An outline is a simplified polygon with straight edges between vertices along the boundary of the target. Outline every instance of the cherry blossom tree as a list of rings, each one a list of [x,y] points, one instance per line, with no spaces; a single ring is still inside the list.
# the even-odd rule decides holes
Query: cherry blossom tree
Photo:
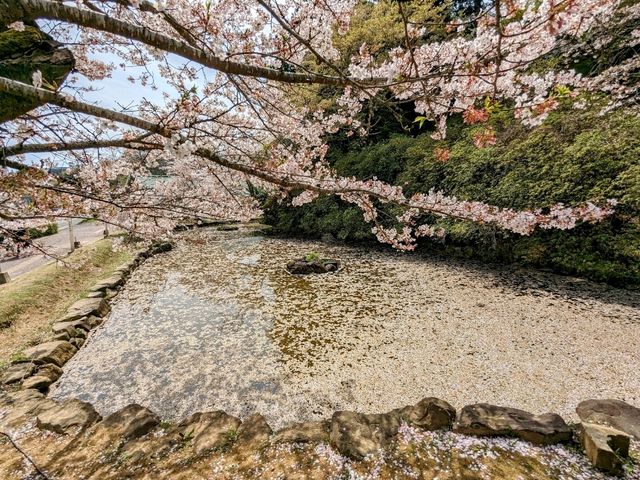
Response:
[[[367,135],[361,114],[368,105],[380,105],[394,112],[394,106],[411,103],[420,121],[434,126],[433,138],[445,139],[448,116],[462,114],[466,123],[485,123],[498,101],[512,108],[516,117],[532,127],[541,123],[563,98],[584,102],[590,92],[613,92],[612,109],[634,95],[610,69],[587,79],[568,68],[536,70],[535,63],[572,39],[578,39],[616,18],[639,17],[638,5],[624,6],[617,0],[494,0],[438,16],[436,3],[393,1],[403,24],[403,39],[383,56],[364,43],[352,58],[343,59],[335,40],[348,32],[357,0],[78,0],[74,2],[51,0],[0,0],[0,27],[19,31],[37,25],[74,53],[75,73],[58,86],[34,70],[31,85],[0,74],[0,92],[38,101],[41,106],[0,126],[0,235],[10,240],[16,231],[63,217],[96,218],[143,236],[157,237],[181,223],[207,219],[249,219],[259,215],[259,203],[248,193],[247,181],[281,197],[295,191],[294,206],[309,202],[321,194],[334,194],[360,207],[378,238],[399,248],[412,249],[418,236],[442,236],[445,232],[423,221],[425,214],[491,224],[525,235],[537,228],[569,229],[582,222],[596,222],[612,213],[616,200],[520,211],[454,198],[436,190],[406,197],[401,188],[375,179],[361,180],[337,176],[326,160],[329,134]],[[141,97],[137,104],[113,108],[85,100],[85,94],[118,71],[130,71],[134,65],[144,71],[131,76],[132,88],[161,80],[175,92],[159,101]],[[306,94],[316,94],[321,87],[333,91],[329,107],[303,101]],[[478,148],[490,148],[496,138],[488,126],[474,140]],[[379,205],[393,203],[399,213],[391,223],[380,218]],[[169,176],[150,185],[149,173],[161,164]],[[615,71],[633,71],[639,60],[633,56]],[[435,156],[445,162],[449,152],[439,147]],[[17,242],[4,240],[5,254]],[[52,174],[52,167],[65,167],[63,174]],[[156,73],[143,69],[155,64]]]

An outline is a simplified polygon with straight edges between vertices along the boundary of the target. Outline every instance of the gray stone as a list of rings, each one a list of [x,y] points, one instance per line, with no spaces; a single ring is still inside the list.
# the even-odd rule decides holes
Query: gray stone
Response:
[[[115,289],[124,283],[123,273],[115,273],[108,278],[101,281],[94,285],[91,289],[91,291],[96,292],[104,292],[108,289]]]
[[[100,325],[103,321],[103,319],[99,317],[95,316],[89,316],[85,321],[85,322],[91,329],[95,328]]]
[[[103,317],[109,313],[110,307],[104,298],[85,298],[76,302],[68,309],[68,313],[60,321],[64,322],[73,320],[92,315]]]
[[[33,373],[35,369],[35,365],[31,363],[16,363],[18,364],[11,365],[5,370],[0,379],[0,383],[5,384],[9,384],[18,382],[29,376]]]
[[[69,429],[73,427],[87,427],[99,421],[101,417],[95,410],[91,404],[75,399],[72,399],[63,401],[37,415],[37,424],[39,428],[49,430],[58,433],[64,433]]]
[[[160,421],[156,414],[146,408],[136,404],[130,404],[108,416],[100,425],[101,428],[110,430],[112,435],[116,435],[125,439],[132,439],[140,437],[147,434],[157,426]]]
[[[85,331],[90,331],[91,327],[86,319],[89,317],[83,317],[68,321],[61,321],[56,323],[52,325],[52,330],[54,334],[62,333],[63,332],[67,332],[71,337],[76,336],[76,329],[81,329]]]
[[[5,284],[10,282],[11,280],[9,273],[5,272],[0,272],[0,285]]]
[[[61,368],[53,364],[44,364],[39,367],[35,374],[24,381],[21,388],[30,389],[36,389],[42,391],[46,391],[50,385],[59,379],[63,372]]]
[[[60,367],[62,366],[76,353],[77,349],[67,341],[53,341],[51,342],[43,343],[24,351],[24,355],[31,359],[36,364],[52,363]]]
[[[454,432],[468,435],[481,436],[514,436],[538,445],[547,445],[569,441],[572,436],[571,430],[559,415],[551,413],[536,415],[521,410],[481,403],[466,406],[462,409],[453,429]]]
[[[614,428],[622,431],[632,436],[637,440],[640,440],[640,409],[620,400],[608,399],[599,400],[594,399],[581,402],[576,409],[577,414],[583,422],[608,425]]]
[[[339,452],[352,458],[360,459],[377,452],[390,443],[396,435],[401,422],[400,416],[397,410],[386,414],[367,415],[355,412],[338,411],[333,414],[331,421],[330,442]]]
[[[240,442],[258,448],[267,444],[273,432],[266,420],[261,414],[254,414],[247,418],[246,418],[238,428],[238,442]]]
[[[67,341],[71,339],[69,332],[65,331],[63,331],[53,336],[53,340],[63,341]]]
[[[282,429],[275,433],[271,439],[271,443],[304,443],[327,442],[329,439],[330,425],[330,421],[321,421],[317,422],[307,422],[294,424]]]
[[[456,417],[456,409],[448,403],[435,397],[428,397],[423,399],[415,405],[401,410],[402,417],[407,423],[425,430],[451,429]]]
[[[617,474],[622,473],[622,458],[627,458],[629,453],[630,436],[625,433],[607,426],[587,423],[580,424],[580,439],[586,454],[594,467],[604,470],[610,473]]]
[[[228,414],[223,411],[216,411],[212,412],[199,412],[192,415],[180,423],[174,431],[185,439],[189,439],[192,443],[194,450],[198,454],[211,450],[224,448],[229,446],[236,440],[238,427],[241,425],[241,421],[237,418]]]
[[[70,340],[70,343],[78,349],[82,347],[82,346],[85,342],[85,340],[81,338],[74,338]]]
[[[98,291],[91,291],[87,294],[87,298],[100,298],[104,297],[104,292],[100,290],[96,290]]]

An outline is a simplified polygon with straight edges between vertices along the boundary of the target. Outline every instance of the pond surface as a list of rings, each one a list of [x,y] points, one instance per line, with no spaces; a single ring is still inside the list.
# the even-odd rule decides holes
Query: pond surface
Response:
[[[297,421],[326,418],[336,409],[383,412],[435,395],[457,406],[483,401],[527,409],[537,413],[552,410],[573,419],[576,403],[587,398],[612,397],[640,405],[640,295],[570,278],[417,256],[310,242],[265,238],[243,231],[203,230],[184,234],[174,251],[148,259],[133,275],[112,304],[112,313],[70,362],[50,395],[56,398],[78,398],[92,402],[104,416],[134,401],[148,407],[165,419],[178,420],[194,412],[221,409],[241,417],[260,411],[275,428]],[[346,267],[336,274],[295,277],[284,271],[285,262],[313,251],[341,260]]]

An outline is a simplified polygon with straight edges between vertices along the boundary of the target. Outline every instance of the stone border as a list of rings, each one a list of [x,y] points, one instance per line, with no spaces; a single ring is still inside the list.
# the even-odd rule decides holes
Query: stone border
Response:
[[[583,423],[572,429],[559,415],[552,413],[537,415],[521,410],[482,403],[464,406],[459,412],[447,402],[434,397],[428,397],[415,404],[380,414],[368,414],[346,411],[335,411],[330,420],[296,423],[274,433],[262,415],[254,414],[243,421],[222,411],[195,413],[169,430],[168,435],[182,438],[187,434],[192,440],[196,454],[227,447],[230,441],[240,441],[260,447],[268,444],[325,442],[330,444],[342,454],[357,460],[376,453],[394,442],[403,425],[429,431],[444,430],[471,436],[504,436],[518,438],[536,445],[548,445],[579,441],[593,466],[611,473],[620,473],[629,452],[630,438],[640,439],[640,409],[618,400],[586,400],[575,408]],[[138,404],[131,404],[103,419],[91,404],[75,399],[55,401],[46,397],[49,388],[63,373],[62,367],[82,347],[89,332],[100,324],[110,311],[109,301],[116,295],[132,272],[148,257],[172,250],[173,243],[163,242],[154,244],[117,269],[112,276],[94,285],[87,297],[74,303],[63,317],[52,325],[53,340],[25,350],[25,358],[13,362],[0,380],[5,385],[20,384],[20,390],[8,393],[0,402],[8,406],[26,405],[29,412],[37,415],[38,428],[63,434],[75,427],[86,428],[94,424],[111,430],[125,442],[144,436],[161,425],[159,416]]]

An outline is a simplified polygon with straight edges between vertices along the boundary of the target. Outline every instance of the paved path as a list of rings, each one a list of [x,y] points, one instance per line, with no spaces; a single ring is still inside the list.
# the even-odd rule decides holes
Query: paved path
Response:
[[[54,261],[52,257],[41,254],[37,255],[21,258],[0,263],[0,271],[9,273],[12,279],[31,271],[41,266]],[[67,255],[70,249],[68,225],[68,221],[63,221],[58,224],[59,231],[56,234],[40,238],[36,242],[45,250],[59,257]],[[80,241],[83,246],[103,238],[104,223],[98,222],[90,222],[80,223],[82,220],[74,220],[74,232],[76,240]]]

